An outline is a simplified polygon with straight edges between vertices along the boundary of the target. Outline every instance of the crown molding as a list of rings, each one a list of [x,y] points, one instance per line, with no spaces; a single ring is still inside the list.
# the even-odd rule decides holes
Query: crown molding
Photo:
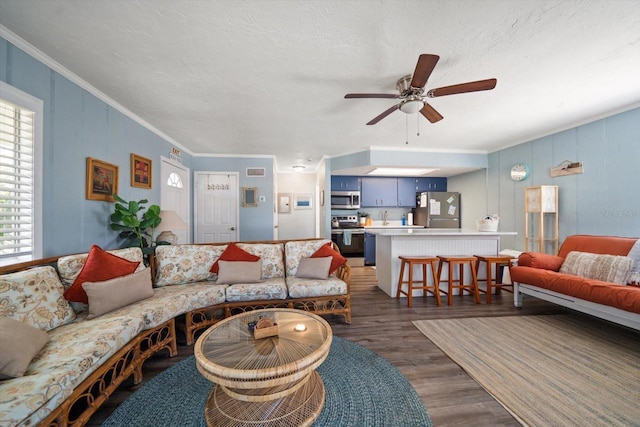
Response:
[[[45,65],[113,108],[145,128],[191,155],[194,155],[190,150],[143,119],[99,90],[67,68],[50,57],[5,27],[0,24],[0,36],[19,49],[23,51]]]

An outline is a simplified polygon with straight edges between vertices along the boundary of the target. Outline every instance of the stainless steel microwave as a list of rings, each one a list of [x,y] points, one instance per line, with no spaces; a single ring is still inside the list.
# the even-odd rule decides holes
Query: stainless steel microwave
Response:
[[[331,209],[360,209],[360,191],[331,191]]]

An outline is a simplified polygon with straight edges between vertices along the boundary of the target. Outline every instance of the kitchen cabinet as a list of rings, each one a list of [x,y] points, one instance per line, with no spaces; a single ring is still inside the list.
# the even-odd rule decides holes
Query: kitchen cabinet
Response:
[[[364,247],[364,264],[368,266],[374,266],[376,259],[376,235],[371,233],[365,233],[364,242],[365,249]]]
[[[360,190],[360,177],[356,176],[331,176],[331,191],[356,191]]]
[[[415,178],[403,177],[399,177],[397,180],[397,194],[397,207],[405,207],[416,208],[417,179]]]
[[[361,207],[397,207],[398,189],[397,178],[375,177],[363,177],[361,181]]]
[[[447,177],[420,177],[416,179],[416,184],[417,192],[434,191],[447,191]]]

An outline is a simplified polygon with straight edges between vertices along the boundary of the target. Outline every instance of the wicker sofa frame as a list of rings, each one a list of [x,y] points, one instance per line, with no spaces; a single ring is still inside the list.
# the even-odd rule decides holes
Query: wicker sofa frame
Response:
[[[239,302],[226,302],[190,311],[169,320],[153,328],[142,331],[98,368],[79,385],[75,387],[71,395],[37,425],[51,427],[84,426],[97,410],[124,381],[133,376],[133,384],[139,384],[143,379],[142,368],[143,364],[150,356],[166,349],[170,358],[177,354],[176,318],[184,322],[179,324],[185,335],[187,344],[192,345],[198,332],[206,329],[221,320],[232,315],[243,312],[266,308],[294,308],[308,311],[321,315],[342,315],[347,324],[351,323],[350,285],[351,271],[349,265],[345,264],[338,269],[335,275],[347,284],[347,294],[305,298],[294,298]],[[6,274],[46,265],[55,267],[60,256],[31,261],[0,267],[0,274]],[[321,240],[327,239],[296,239],[290,240],[256,241],[242,243],[286,243],[290,241]],[[151,255],[150,262],[152,277],[156,277],[155,259]],[[229,243],[213,243],[213,245],[225,245]],[[338,251],[337,245],[333,244],[334,249]]]

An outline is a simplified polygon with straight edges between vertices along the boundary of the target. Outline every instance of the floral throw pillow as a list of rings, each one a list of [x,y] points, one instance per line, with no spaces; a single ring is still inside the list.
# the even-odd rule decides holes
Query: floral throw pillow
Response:
[[[49,266],[45,266],[0,276],[0,315],[17,320],[44,331],[48,331],[62,325],[69,323],[75,319],[76,315],[69,303],[63,296],[63,287],[54,268]]]

